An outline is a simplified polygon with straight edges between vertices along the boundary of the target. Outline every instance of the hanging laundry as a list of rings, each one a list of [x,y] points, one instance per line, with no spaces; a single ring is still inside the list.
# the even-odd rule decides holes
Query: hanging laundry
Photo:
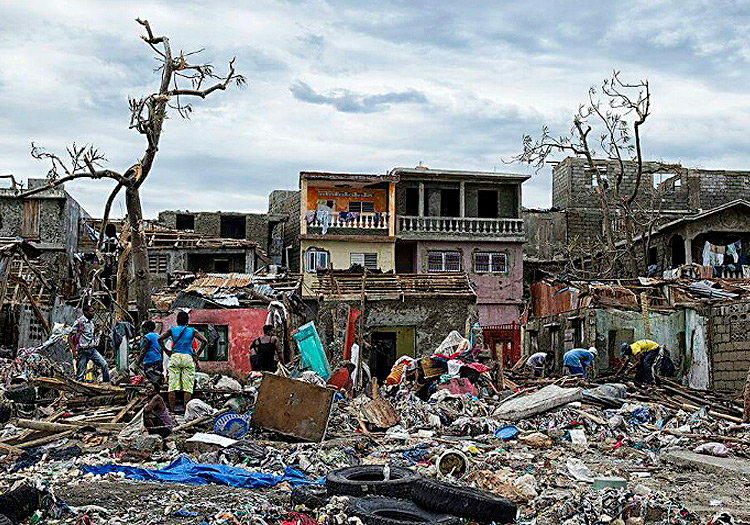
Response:
[[[724,254],[726,253],[727,247],[723,246],[714,245],[707,241],[705,241],[703,252],[703,266],[721,266],[724,261]]]
[[[316,211],[312,210],[307,210],[306,213],[305,218],[308,225],[310,225],[315,221],[316,217]]]
[[[331,223],[331,218],[332,220],[331,213],[327,210],[317,210],[317,218],[321,225],[321,232],[323,235],[327,234],[328,229]]]

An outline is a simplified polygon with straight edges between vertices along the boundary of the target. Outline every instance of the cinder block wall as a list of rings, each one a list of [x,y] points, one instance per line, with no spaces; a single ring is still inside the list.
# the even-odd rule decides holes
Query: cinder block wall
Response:
[[[729,304],[712,306],[710,314],[710,343],[712,362],[712,387],[716,389],[727,390],[738,392],[743,389],[748,369],[750,365],[750,301],[739,301]]]

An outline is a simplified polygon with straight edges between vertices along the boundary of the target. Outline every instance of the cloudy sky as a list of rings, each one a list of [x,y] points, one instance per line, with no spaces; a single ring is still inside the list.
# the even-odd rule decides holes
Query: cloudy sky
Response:
[[[639,0],[629,2],[505,1],[374,1],[338,0],[225,2],[220,0],[167,2],[56,0],[5,1],[0,6],[0,174],[12,173],[21,178],[43,176],[47,167],[28,156],[31,141],[59,152],[70,142],[93,143],[106,153],[111,169],[123,170],[143,153],[143,140],[128,128],[127,97],[149,93],[157,87],[152,51],[138,38],[142,31],[133,18],[147,18],[156,32],[170,36],[173,48],[191,51],[205,46],[204,59],[222,67],[233,55],[249,84],[197,102],[191,121],[174,118],[166,123],[159,156],[142,198],[147,217],[162,209],[264,211],[269,190],[296,187],[299,170],[384,172],[395,166],[425,165],[440,168],[533,172],[527,167],[502,163],[520,149],[523,133],[537,134],[544,123],[561,133],[570,127],[570,117],[591,86],[618,68],[627,79],[648,78],[652,86],[654,111],[644,137],[647,156],[696,167],[750,170],[750,93],[750,5],[747,1]],[[110,182],[80,181],[67,187],[92,215],[100,215]],[[549,168],[537,173],[524,187],[525,206],[549,206]]]

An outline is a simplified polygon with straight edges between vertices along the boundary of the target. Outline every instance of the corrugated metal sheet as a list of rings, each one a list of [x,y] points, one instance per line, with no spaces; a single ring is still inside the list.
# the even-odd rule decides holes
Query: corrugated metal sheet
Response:
[[[569,287],[562,284],[550,284],[543,281],[530,284],[530,294],[532,301],[532,307],[535,318],[541,318],[569,311],[575,307],[574,302],[577,303],[577,292],[575,298]]]

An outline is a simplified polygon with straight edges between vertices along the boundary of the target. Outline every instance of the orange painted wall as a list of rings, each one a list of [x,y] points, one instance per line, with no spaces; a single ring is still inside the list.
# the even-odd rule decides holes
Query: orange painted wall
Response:
[[[318,200],[333,200],[335,204],[335,211],[348,211],[348,205],[349,201],[361,201],[374,202],[374,211],[383,213],[388,211],[388,199],[387,190],[383,189],[357,189],[349,188],[345,189],[312,187],[308,186],[307,210],[316,210]]]

